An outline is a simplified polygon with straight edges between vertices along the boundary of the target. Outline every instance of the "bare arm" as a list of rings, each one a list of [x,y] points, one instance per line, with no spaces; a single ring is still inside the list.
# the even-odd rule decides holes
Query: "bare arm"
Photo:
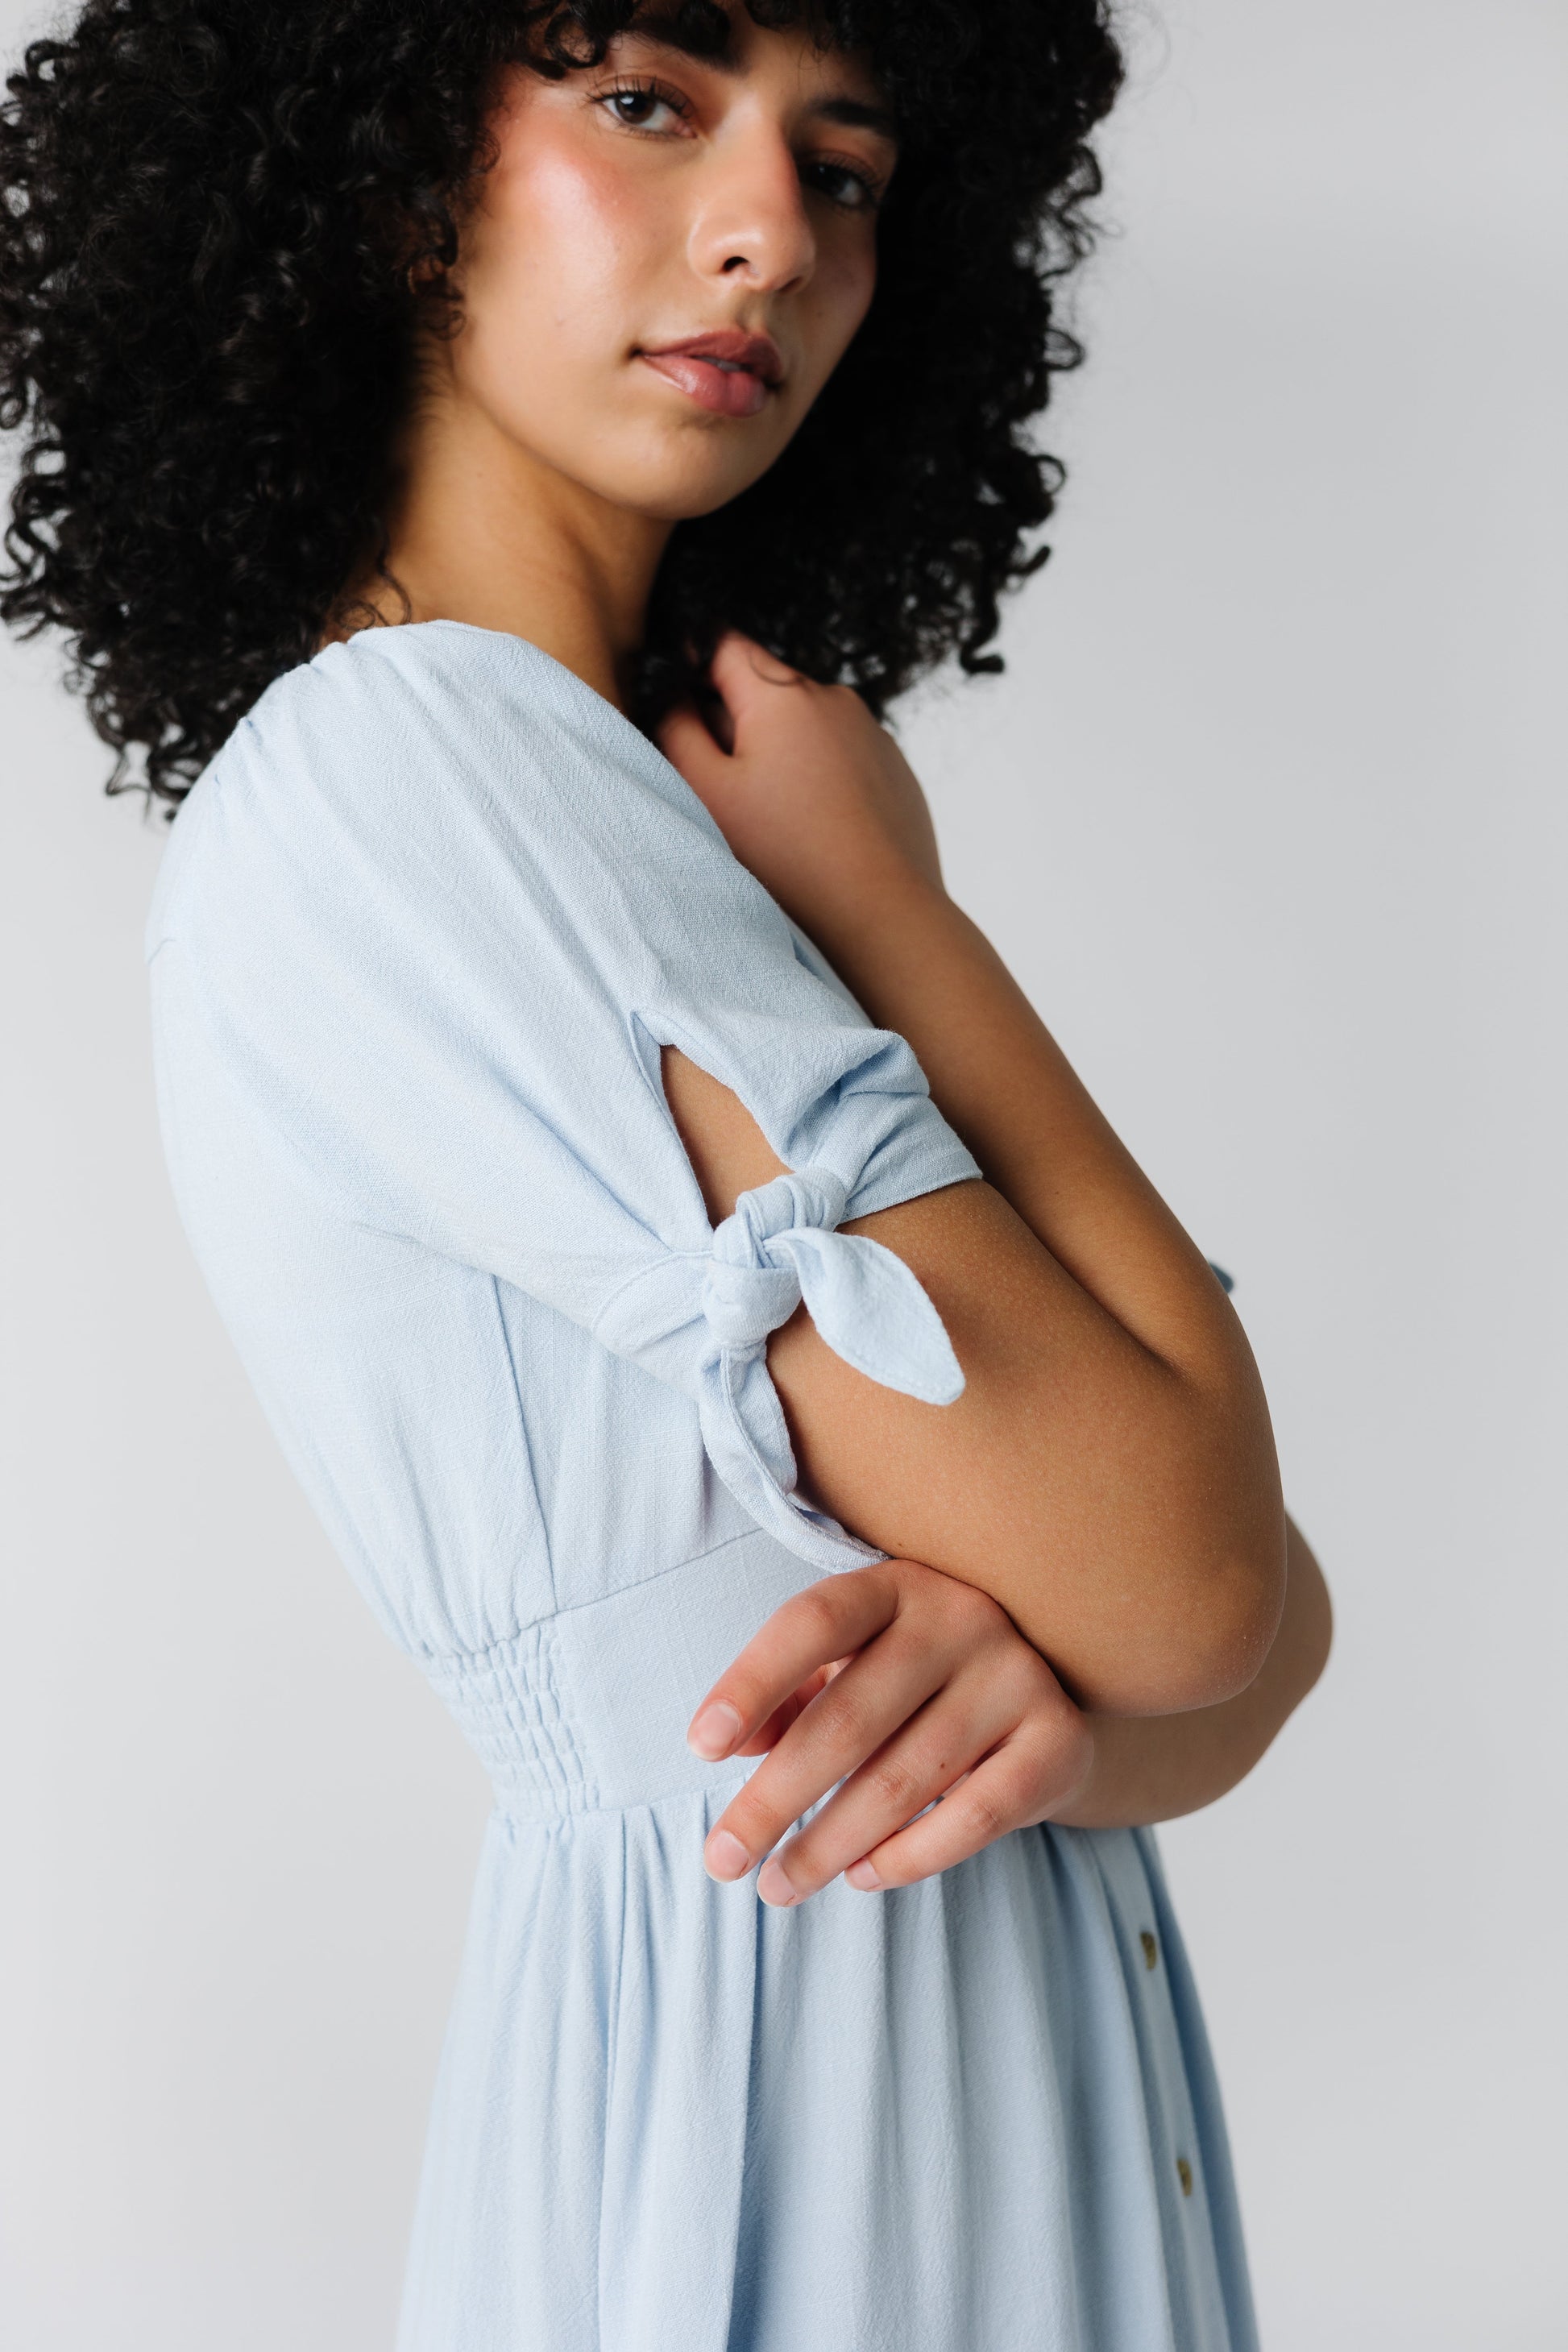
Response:
[[[963,1860],[1005,1832],[1045,1821],[1096,1829],[1165,1821],[1215,1801],[1248,1773],[1322,1670],[1332,1630],[1327,1595],[1316,1561],[1292,1525],[1287,1596],[1280,1628],[1262,1671],[1246,1692],[1222,1704],[1166,1717],[1089,1716],[1071,1706],[1045,1662],[985,1595],[908,1559],[822,1580],[776,1610],[704,1697],[688,1736],[708,1759],[764,1754],[766,1759],[721,1813],[705,1844],[710,1874],[731,1881],[762,1863],[757,1891],[767,1903],[790,1905],[811,1896],[840,1873],[862,1890],[910,1884]],[[795,1836],[785,1833],[825,1796],[829,1799]]]
[[[1068,1802],[1054,1806],[1049,1818],[1068,1825],[1100,1829],[1156,1823],[1200,1810],[1226,1793],[1249,1773],[1324,1671],[1331,1642],[1332,1620],[1329,1594],[1318,1563],[1294,1523],[1288,1521],[1288,1580],[1284,1609],[1278,1633],[1259,1674],[1245,1691],[1217,1706],[1165,1717],[1135,1718],[1092,1716],[1088,1718],[1094,1755],[1087,1779]]]
[[[990,946],[943,892],[921,796],[895,747],[853,695],[807,685],[732,642],[714,667],[734,726],[734,752],[721,751],[693,715],[667,726],[664,746],[715,815],[738,856],[818,942],[876,1019],[910,1040],[942,1109],[976,1154],[988,1181],[951,1187],[858,1223],[910,1264],[943,1317],[968,1382],[957,1404],[935,1409],[881,1388],[843,1364],[800,1314],[773,1339],[769,1356],[809,1490],[838,1517],[887,1552],[914,1557],[992,1595],[1083,1704],[1111,1713],[1157,1715],[1223,1702],[1253,1681],[1278,1625],[1284,1588],[1284,1522],[1268,1411],[1245,1336],[1206,1265],[1112,1134]],[[715,1081],[674,1053],[666,1055],[667,1095],[715,1218],[780,1166],[747,1112]]]

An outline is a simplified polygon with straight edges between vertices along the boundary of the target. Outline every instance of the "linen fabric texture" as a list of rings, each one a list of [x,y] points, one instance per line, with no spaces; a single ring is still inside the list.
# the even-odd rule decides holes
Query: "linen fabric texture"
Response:
[[[878,1028],[729,849],[689,787],[630,724],[561,665],[510,635],[443,622],[363,632],[276,682],[195,785],[174,823],[148,928],[160,1112],[179,1210],[215,1298],[294,1469],[381,1623],[426,1672],[483,1759],[496,1793],[432,2116],[405,2299],[399,2352],[1252,2352],[1255,2339],[1224,2128],[1203,2026],[1151,1834],[1031,1828],[920,1885],[866,1895],[839,1882],[790,1912],[705,1875],[702,1839],[755,1763],[703,1764],[683,1737],[703,1691],[776,1605],[820,1576],[879,1556],[802,1498],[765,1344],[803,1297],[825,1340],[867,1376],[940,1406],[963,1381],[935,1309],[900,1260],[841,1223],[979,1172],[933,1105],[908,1045]],[[662,1046],[674,1045],[741,1097],[787,1171],[712,1229],[659,1082]]]

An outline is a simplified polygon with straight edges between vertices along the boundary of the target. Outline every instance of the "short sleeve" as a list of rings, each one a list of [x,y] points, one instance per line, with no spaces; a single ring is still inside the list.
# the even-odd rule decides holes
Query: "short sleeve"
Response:
[[[176,967],[178,991],[224,1067],[305,1180],[348,1217],[481,1270],[537,1297],[696,1401],[713,1466],[758,1523],[824,1569],[876,1556],[804,1502],[765,1356],[767,1339],[804,1297],[825,1340],[869,1377],[938,1404],[957,1396],[963,1380],[935,1310],[902,1262],[839,1223],[979,1173],[934,1107],[910,1046],[871,1024],[741,866],[685,782],[619,714],[547,656],[502,634],[438,623],[363,633],[277,682],[231,739],[179,814],[153,910],[148,953]],[[743,1100],[789,1173],[742,1198],[715,1232],[663,1097],[658,1051],[676,1045]]]

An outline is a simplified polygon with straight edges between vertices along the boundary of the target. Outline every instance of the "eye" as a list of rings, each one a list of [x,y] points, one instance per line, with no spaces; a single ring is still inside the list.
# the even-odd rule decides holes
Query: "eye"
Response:
[[[804,161],[800,168],[803,184],[826,196],[837,208],[846,211],[874,212],[881,201],[885,184],[866,166],[839,158],[819,156]]]
[[[682,122],[689,109],[679,93],[655,83],[639,81],[622,84],[598,96],[595,102],[605,110],[613,120],[632,130],[667,135]]]

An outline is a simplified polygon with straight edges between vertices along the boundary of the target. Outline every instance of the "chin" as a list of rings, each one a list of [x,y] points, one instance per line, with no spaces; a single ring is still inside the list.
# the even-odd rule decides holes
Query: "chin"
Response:
[[[695,520],[718,510],[749,488],[770,467],[779,453],[772,450],[750,462],[740,462],[742,452],[710,449],[707,452],[688,450],[657,463],[615,470],[614,475],[596,468],[597,478],[590,478],[590,486],[608,502],[656,520],[672,523]]]
[[[720,510],[742,494],[758,476],[753,476],[703,491],[672,492],[661,499],[649,503],[640,509],[651,519],[673,524],[698,520]]]

